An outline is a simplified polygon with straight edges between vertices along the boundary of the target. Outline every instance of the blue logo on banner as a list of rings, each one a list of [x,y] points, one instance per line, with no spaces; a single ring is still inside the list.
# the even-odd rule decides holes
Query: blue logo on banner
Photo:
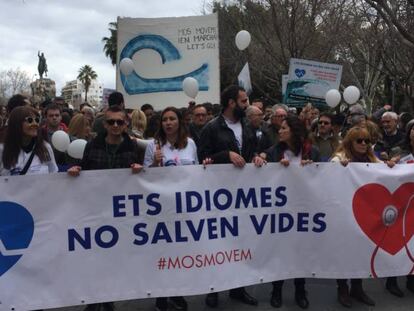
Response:
[[[295,74],[298,78],[302,78],[306,73],[307,72],[303,69],[297,69],[295,70]]]
[[[32,215],[22,206],[16,203],[10,202],[0,202],[0,277],[16,264],[18,260],[22,257],[24,249],[27,249],[32,239],[34,230],[34,221]]]
[[[183,89],[182,84],[185,78],[192,77],[198,81],[200,91],[209,91],[209,65],[205,63],[198,68],[188,73],[178,76],[173,77],[152,79],[144,78],[134,71],[128,76],[124,75],[121,71],[120,77],[125,90],[128,94],[133,95],[139,94],[161,92],[182,91]],[[159,53],[163,64],[180,60],[182,57],[178,49],[167,39],[159,35],[140,35],[134,38],[127,43],[121,52],[120,59],[121,60],[125,58],[132,58],[135,53],[144,49],[150,49]]]

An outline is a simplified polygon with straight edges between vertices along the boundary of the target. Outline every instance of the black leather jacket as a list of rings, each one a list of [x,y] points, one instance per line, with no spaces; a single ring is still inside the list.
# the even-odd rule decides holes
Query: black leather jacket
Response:
[[[202,130],[199,143],[198,153],[198,157],[201,163],[206,158],[211,158],[215,164],[226,163],[230,163],[229,152],[232,151],[242,155],[242,156],[246,162],[251,162],[257,150],[255,141],[256,141],[255,135],[247,125],[244,119],[241,120],[242,128],[242,149],[240,153],[234,133],[227,125],[222,115],[220,115],[209,122]]]

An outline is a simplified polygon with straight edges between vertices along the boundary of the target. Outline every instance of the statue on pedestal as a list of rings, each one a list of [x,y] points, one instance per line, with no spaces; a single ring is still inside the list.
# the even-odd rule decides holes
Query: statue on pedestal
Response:
[[[48,70],[47,68],[46,59],[43,52],[41,55],[39,50],[38,52],[38,56],[39,60],[38,65],[38,70],[40,78],[41,80],[43,77],[43,75],[44,73],[46,77],[47,75]]]

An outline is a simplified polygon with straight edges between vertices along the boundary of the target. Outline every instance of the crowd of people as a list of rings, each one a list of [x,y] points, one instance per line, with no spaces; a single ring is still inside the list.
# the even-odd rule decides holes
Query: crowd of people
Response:
[[[0,111],[0,175],[45,174],[63,172],[75,177],[80,175],[82,170],[94,170],[128,168],[134,173],[138,173],[145,167],[229,163],[242,169],[248,162],[260,167],[269,162],[279,162],[282,166],[305,165],[315,162],[336,162],[346,166],[350,162],[385,163],[391,168],[396,164],[414,163],[414,118],[408,113],[397,115],[388,104],[368,117],[361,104],[355,104],[342,114],[334,114],[328,111],[321,112],[310,104],[305,105],[300,111],[282,104],[271,105],[260,99],[250,101],[245,90],[233,84],[222,91],[220,104],[190,102],[187,108],[166,107],[161,113],[148,104],[144,104],[138,109],[125,109],[123,95],[116,91],[109,96],[108,106],[98,112],[86,103],[77,110],[70,110],[62,98],[57,97],[52,101],[46,101],[38,107],[34,107],[27,98],[21,95],[14,95]],[[352,279],[350,289],[346,280],[338,280],[338,302],[345,307],[352,307],[352,298],[370,306],[376,305],[363,289],[361,279]],[[55,149],[51,142],[52,134],[59,130],[67,132],[71,140],[80,138],[88,141],[81,160],[72,158],[65,153]],[[187,310],[187,303],[184,297],[156,298],[156,309],[165,311],[171,306],[177,310]],[[294,279],[295,286],[295,300],[298,306],[304,309],[308,308],[309,304],[304,278]],[[242,287],[229,290],[229,297],[249,305],[257,305],[258,301]],[[275,308],[281,308],[283,280],[274,281],[270,304]],[[392,294],[399,297],[404,296],[395,276],[386,280],[386,288]],[[209,293],[205,301],[209,307],[216,308],[219,304],[219,293]],[[88,310],[113,310],[113,303],[88,305]],[[407,276],[406,288],[414,293],[414,276]]]

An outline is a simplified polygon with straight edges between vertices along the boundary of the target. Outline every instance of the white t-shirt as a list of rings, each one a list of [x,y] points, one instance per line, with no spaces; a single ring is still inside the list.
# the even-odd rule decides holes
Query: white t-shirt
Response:
[[[37,155],[34,156],[30,166],[26,174],[28,175],[43,174],[58,172],[58,168],[56,164],[53,151],[50,145],[46,142],[44,142],[46,148],[49,154],[51,160],[46,162],[42,163]],[[10,170],[3,167],[2,158],[4,146],[3,144],[0,144],[0,176],[17,175],[22,171],[31,155],[31,152],[26,153],[25,151],[21,149],[18,158],[16,165],[12,168]]]
[[[177,149],[168,142],[164,145],[160,147],[163,155],[163,166],[169,166],[190,165],[199,164],[197,154],[197,150],[196,146],[194,142],[191,138],[187,138],[188,142],[186,147],[182,149]],[[156,148],[155,144],[155,140],[151,140],[148,144],[146,150],[144,160],[144,166],[148,167],[152,164],[154,160],[154,156]]]
[[[297,156],[290,150],[286,150],[284,153],[284,158],[288,160],[289,160],[290,163],[301,163],[302,156],[301,151]]]
[[[234,122],[225,119],[225,121],[227,125],[233,132],[235,136],[238,146],[240,153],[242,149],[242,126],[240,121]]]

